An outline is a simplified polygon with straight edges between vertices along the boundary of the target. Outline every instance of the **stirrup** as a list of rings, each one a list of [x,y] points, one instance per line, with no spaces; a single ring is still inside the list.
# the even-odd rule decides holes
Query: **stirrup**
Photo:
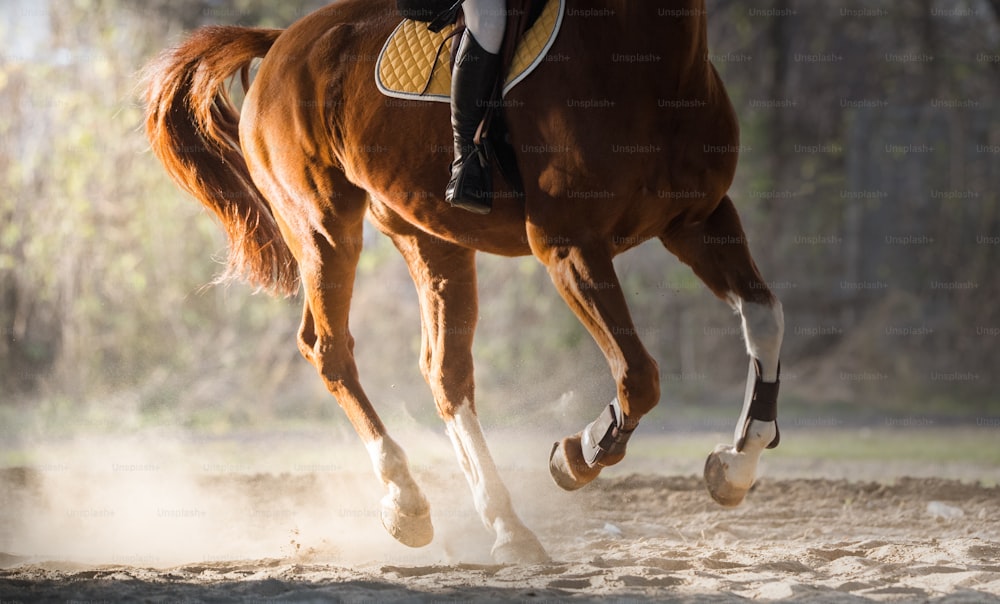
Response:
[[[492,181],[489,166],[485,164],[483,154],[478,148],[474,148],[471,152],[464,156],[461,162],[452,165],[453,174],[446,188],[445,199],[453,207],[460,208],[476,214],[483,215],[489,214],[493,208],[490,198],[492,194]],[[466,170],[482,170],[481,174],[471,180],[480,182],[484,186],[473,191],[479,195],[469,195],[470,191],[467,188],[467,175]]]
[[[486,215],[490,214],[492,210],[492,206],[484,202],[478,201],[471,199],[462,199],[454,201],[449,201],[450,207],[458,208],[480,215]]]

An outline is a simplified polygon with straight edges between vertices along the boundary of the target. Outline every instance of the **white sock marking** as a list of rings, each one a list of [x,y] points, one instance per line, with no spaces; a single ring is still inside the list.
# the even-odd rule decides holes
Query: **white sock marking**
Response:
[[[367,449],[376,475],[388,490],[388,498],[404,511],[411,513],[428,508],[426,500],[410,474],[407,458],[404,451],[393,439],[386,435],[365,444]]]
[[[738,309],[741,315],[743,331],[748,353],[751,357],[760,361],[762,368],[762,377],[765,382],[773,382],[777,380],[778,363],[784,330],[783,310],[781,303],[777,301],[772,305],[764,305],[746,302],[736,297],[734,306]]]
[[[467,403],[462,405],[454,417],[446,422],[447,431],[455,449],[456,455],[469,483],[473,495],[475,506],[486,526],[497,532],[498,537],[508,527],[521,524],[512,508],[508,492],[500,477],[489,450],[478,419]]]

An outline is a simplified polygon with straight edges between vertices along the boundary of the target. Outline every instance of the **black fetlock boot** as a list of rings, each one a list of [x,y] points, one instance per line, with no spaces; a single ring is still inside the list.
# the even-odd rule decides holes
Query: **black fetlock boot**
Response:
[[[445,198],[451,205],[479,214],[487,214],[491,211],[492,181],[490,169],[481,150],[473,142],[480,122],[484,116],[496,81],[500,60],[499,54],[492,54],[483,49],[468,30],[461,39],[452,76],[451,99],[452,124],[454,135],[455,158],[451,166],[451,176],[446,189]]]

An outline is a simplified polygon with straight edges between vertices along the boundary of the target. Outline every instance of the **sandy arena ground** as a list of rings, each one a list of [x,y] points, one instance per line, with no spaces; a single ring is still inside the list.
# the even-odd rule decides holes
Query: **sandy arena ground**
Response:
[[[773,462],[741,508],[723,509],[711,501],[688,460],[656,470],[651,459],[637,459],[637,475],[616,467],[579,493],[564,493],[550,482],[541,459],[500,465],[521,516],[547,547],[554,561],[541,566],[498,566],[489,561],[490,537],[475,515],[465,482],[447,455],[447,443],[438,436],[426,454],[430,464],[414,463],[414,472],[430,498],[437,536],[431,545],[416,551],[395,543],[380,527],[375,506],[382,492],[356,449],[331,466],[306,458],[282,466],[227,461],[226,455],[207,455],[198,443],[176,443],[166,448],[107,445],[67,459],[0,471],[0,558],[0,602],[48,601],[251,602],[553,601],[629,601],[737,602],[745,599],[814,602],[917,601],[946,602],[1000,601],[1000,488],[968,479],[996,469],[972,468],[956,481],[954,466],[896,468],[922,477],[874,476],[872,464],[841,462],[803,468]],[[236,449],[285,458],[283,445],[264,439]],[[704,438],[706,452],[715,442]],[[316,446],[328,454],[330,444]]]

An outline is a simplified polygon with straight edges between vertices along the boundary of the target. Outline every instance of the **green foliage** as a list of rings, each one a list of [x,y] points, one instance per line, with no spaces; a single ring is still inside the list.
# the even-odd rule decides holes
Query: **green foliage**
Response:
[[[10,59],[0,65],[0,93],[11,110],[0,116],[0,134],[9,142],[2,160],[5,194],[0,200],[0,282],[3,286],[0,320],[5,335],[0,354],[0,390],[9,394],[40,388],[79,398],[141,382],[155,371],[194,366],[208,353],[215,336],[205,331],[213,324],[230,322],[229,329],[261,329],[271,322],[275,312],[286,312],[287,304],[259,299],[248,305],[245,293],[233,296],[205,291],[218,267],[209,258],[221,255],[225,240],[214,224],[170,182],[141,135],[142,111],[136,96],[136,75],[142,62],[168,44],[155,19],[156,4],[140,7],[126,2],[78,2],[53,15],[53,38],[38,49],[36,60]]]

